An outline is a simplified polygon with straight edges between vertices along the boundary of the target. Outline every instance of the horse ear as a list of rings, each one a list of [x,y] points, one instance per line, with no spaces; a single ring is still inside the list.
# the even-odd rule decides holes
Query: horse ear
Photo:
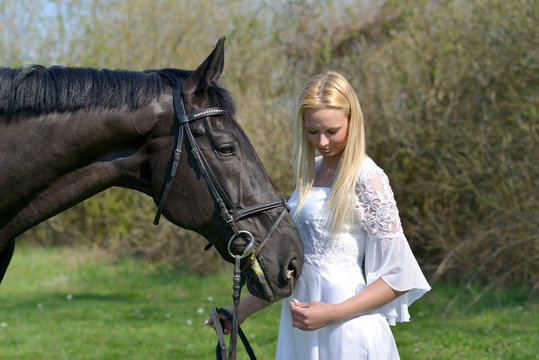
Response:
[[[197,69],[183,82],[183,92],[192,92],[199,93],[205,91],[212,83],[218,80],[222,72],[224,65],[224,47],[225,37],[221,37],[218,41],[213,51]]]

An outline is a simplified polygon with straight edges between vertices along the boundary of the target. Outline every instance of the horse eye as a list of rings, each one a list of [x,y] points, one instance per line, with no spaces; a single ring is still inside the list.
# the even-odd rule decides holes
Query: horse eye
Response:
[[[234,155],[235,151],[234,146],[232,145],[225,145],[217,147],[217,151],[220,152],[218,153],[224,156],[230,156]]]

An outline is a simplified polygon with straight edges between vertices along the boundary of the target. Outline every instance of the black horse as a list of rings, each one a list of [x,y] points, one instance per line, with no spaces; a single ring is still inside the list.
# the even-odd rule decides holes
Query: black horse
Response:
[[[3,277],[13,254],[16,237],[37,224],[106,189],[115,186],[138,190],[152,197],[159,206],[157,221],[161,213],[174,224],[200,233],[213,244],[225,260],[232,261],[235,254],[246,255],[242,262],[249,291],[256,296],[269,300],[288,296],[291,291],[291,274],[298,277],[303,263],[303,250],[298,232],[282,201],[278,197],[250,142],[235,120],[235,107],[230,94],[217,83],[224,64],[224,37],[208,57],[195,71],[169,69],[138,72],[119,70],[32,66],[15,69],[0,68],[0,282]]]

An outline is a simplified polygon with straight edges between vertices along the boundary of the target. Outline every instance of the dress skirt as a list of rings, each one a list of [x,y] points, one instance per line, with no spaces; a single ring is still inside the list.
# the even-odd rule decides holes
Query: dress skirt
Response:
[[[328,272],[316,265],[305,263],[301,276],[296,286],[295,295],[283,300],[276,359],[283,360],[303,359],[322,360],[332,360],[365,359],[380,360],[399,359],[397,347],[386,317],[379,311],[360,316],[313,331],[305,331],[292,327],[289,303],[293,297],[302,302],[314,299],[328,303],[336,303],[345,300],[364,287],[364,281],[360,269],[339,269],[341,273],[335,273],[335,266],[331,267],[332,272]]]

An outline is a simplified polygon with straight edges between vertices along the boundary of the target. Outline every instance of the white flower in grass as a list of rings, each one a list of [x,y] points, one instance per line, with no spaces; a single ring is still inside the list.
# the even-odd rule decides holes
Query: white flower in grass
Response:
[[[43,304],[42,303],[38,303],[36,307],[41,311],[43,311]]]
[[[67,294],[66,296],[66,300],[70,301],[71,300],[73,299],[73,295],[71,294]]]
[[[190,326],[191,326],[193,322],[191,321],[193,320],[190,319],[186,320],[186,324]]]
[[[7,323],[5,322],[1,322],[0,325],[1,328],[6,328],[7,327]]]
[[[204,311],[204,309],[202,308],[198,308],[197,311],[198,314],[202,314]]]
[[[209,296],[205,299],[209,302],[213,302],[213,297],[211,296]]]
[[[166,318],[170,318],[171,316],[171,314],[170,313],[166,313],[165,316]]]

